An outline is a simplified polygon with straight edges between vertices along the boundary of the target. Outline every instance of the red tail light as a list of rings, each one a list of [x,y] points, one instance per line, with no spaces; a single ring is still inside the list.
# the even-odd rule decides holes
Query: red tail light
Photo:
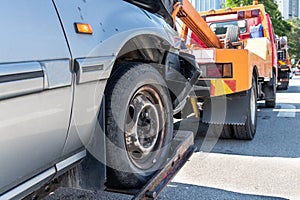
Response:
[[[216,78],[222,78],[223,70],[223,66],[221,64],[217,64],[215,65],[208,65],[207,68],[207,77]]]
[[[254,9],[256,10],[251,10],[251,17],[259,17],[260,10],[258,9]]]
[[[246,12],[245,10],[245,18],[251,18],[252,14],[251,16],[251,10],[247,10]]]
[[[212,63],[210,64],[200,65],[201,71],[202,69],[202,74],[203,78],[232,78],[233,76],[232,68],[232,64],[230,63]]]
[[[256,10],[239,11],[237,13],[237,18],[240,19],[248,18],[259,17],[260,11],[259,9],[254,9]]]
[[[238,14],[237,12],[238,19],[244,19],[245,17],[245,11],[238,11]]]

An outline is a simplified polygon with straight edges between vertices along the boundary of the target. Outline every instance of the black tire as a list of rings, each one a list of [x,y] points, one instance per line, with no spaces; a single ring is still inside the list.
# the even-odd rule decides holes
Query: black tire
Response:
[[[206,135],[207,135],[214,138],[229,139],[235,138],[234,137],[233,132],[231,130],[231,125],[219,124],[208,124],[204,123],[204,125],[208,126],[206,131]]]
[[[282,84],[278,89],[284,90],[288,90],[288,86],[289,84],[285,82],[286,83],[282,83]]]
[[[271,80],[270,81],[271,85],[266,84],[264,87],[264,92],[266,96],[265,105],[268,108],[275,108],[276,104],[276,84],[275,77],[276,77],[274,72],[273,71],[273,76]]]
[[[266,100],[265,105],[267,108],[275,108],[276,104],[277,103],[273,100]]]
[[[168,156],[169,150],[169,146],[173,136],[173,124],[172,109],[170,97],[166,84],[163,78],[157,70],[150,65],[138,63],[127,63],[121,65],[108,81],[107,87],[105,91],[106,99],[106,142],[107,180],[106,184],[108,187],[121,188],[140,188],[148,181],[152,174],[159,169]]]
[[[289,78],[288,80],[284,85],[283,90],[288,90],[289,84]]]
[[[230,139],[234,138],[233,130],[232,129],[232,125],[223,125],[223,129],[221,133],[220,138],[225,139]]]
[[[230,25],[232,26],[228,26],[227,29],[225,39],[225,41],[235,42],[239,41],[240,33],[239,27],[238,26]]]
[[[240,139],[247,140],[251,140],[253,139],[256,132],[257,120],[257,85],[255,80],[253,77],[252,82],[252,86],[247,96],[248,96],[249,104],[246,104],[249,106],[248,109],[245,125],[232,125],[233,130],[235,138]]]

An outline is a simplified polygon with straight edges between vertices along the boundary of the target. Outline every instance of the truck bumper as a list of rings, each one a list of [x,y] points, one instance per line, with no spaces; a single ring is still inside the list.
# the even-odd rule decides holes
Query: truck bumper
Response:
[[[289,74],[291,71],[289,67],[285,65],[282,65],[278,67],[278,85],[281,85],[281,83],[288,82],[289,82]]]

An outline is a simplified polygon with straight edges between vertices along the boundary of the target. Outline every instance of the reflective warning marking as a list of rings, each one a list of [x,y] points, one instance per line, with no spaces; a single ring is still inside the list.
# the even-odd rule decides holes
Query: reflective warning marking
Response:
[[[218,80],[211,80],[210,95],[213,96],[219,96],[223,95],[230,94],[234,93],[236,90],[236,80],[220,80],[216,79]]]

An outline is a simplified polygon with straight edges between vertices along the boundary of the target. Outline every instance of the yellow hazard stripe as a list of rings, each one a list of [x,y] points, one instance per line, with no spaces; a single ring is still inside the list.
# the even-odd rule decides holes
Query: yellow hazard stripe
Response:
[[[211,96],[219,96],[229,94],[231,94],[235,92],[232,90],[231,89],[223,80],[211,80]]]
[[[284,65],[287,64],[283,61],[280,60],[278,61],[280,65]]]

